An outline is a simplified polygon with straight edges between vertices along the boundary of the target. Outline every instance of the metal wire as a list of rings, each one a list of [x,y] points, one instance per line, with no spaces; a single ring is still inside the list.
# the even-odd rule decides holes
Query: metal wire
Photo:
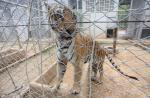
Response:
[[[50,27],[47,27],[52,23],[48,23],[48,11],[43,8],[44,4],[42,0],[38,0],[37,5],[38,6],[34,6],[35,0],[28,1],[29,4],[20,4],[21,0],[17,2],[13,2],[8,0],[1,0],[1,2],[6,5],[0,6],[4,10],[0,10],[2,14],[1,13],[0,20],[0,37],[4,37],[5,40],[0,42],[0,50],[5,52],[8,49],[14,48],[18,51],[21,47],[25,51],[27,56],[23,58],[19,55],[15,55],[9,58],[4,59],[7,60],[14,60],[14,62],[24,59],[25,60],[20,63],[13,66],[5,69],[7,70],[0,73],[0,97],[9,98],[20,96],[21,98],[21,93],[24,88],[28,88],[28,98],[39,97],[46,98],[50,93],[53,97],[57,97],[49,92],[44,90],[44,85],[46,81],[46,78],[41,78],[42,84],[41,82],[42,87],[41,89],[33,90],[28,87],[31,81],[38,76],[42,75],[43,71],[49,68],[49,67],[53,62],[56,58],[54,48],[45,48],[55,44],[53,40],[56,36],[53,36],[53,32]],[[150,84],[148,80],[144,79],[149,77],[149,73],[143,76],[139,72],[143,69],[142,71],[143,73],[145,68],[149,68],[150,62],[140,57],[150,53],[142,51],[147,51],[147,50],[138,49],[134,49],[134,44],[138,43],[143,44],[145,40],[146,40],[150,37],[148,36],[137,41],[133,40],[133,45],[131,44],[128,46],[123,46],[123,49],[119,49],[119,53],[117,57],[113,58],[119,60],[119,66],[121,67],[124,65],[128,67],[131,71],[137,74],[139,78],[145,82],[143,83],[139,82],[141,86],[137,86],[135,82],[128,80],[130,79],[124,78],[136,88],[144,94],[149,94],[145,90],[143,85]],[[92,20],[85,16],[89,13],[88,11],[82,12],[77,12],[78,17],[88,21],[81,21],[75,22],[78,24],[89,25],[86,27],[84,27],[82,31],[78,30],[77,31],[85,34],[86,31],[94,26],[94,30],[90,33],[94,33],[94,39],[96,39],[95,33],[97,29],[103,32],[98,35],[101,36],[106,33],[106,30],[102,28],[100,24],[107,23],[107,24],[116,23],[118,27],[119,23],[141,23],[148,28],[150,28],[148,24],[150,21],[145,19],[142,20],[133,14],[141,14],[145,12],[150,10],[150,5],[148,0],[145,0],[145,2],[148,6],[148,7],[133,9],[127,9],[128,15],[119,21],[118,20],[114,20],[106,15],[111,12],[115,13],[126,10],[119,5],[122,10],[104,11],[98,12],[94,11],[94,16],[98,13],[103,14],[98,19]],[[134,59],[136,59],[144,64],[137,68],[132,68],[128,63],[133,61],[133,59],[127,60],[127,58],[124,60],[120,59],[119,54],[123,52],[128,52],[128,54],[132,55]],[[91,97],[95,95],[98,96],[94,98],[97,98],[101,95],[98,90],[96,93],[92,91],[94,87],[90,80],[90,92],[89,96],[84,97]],[[104,77],[118,86],[114,80],[117,78],[122,77],[120,76],[111,77],[107,74],[104,74]],[[4,18],[6,9],[11,9],[10,4],[14,8],[11,12],[9,17],[5,20]],[[31,34],[31,37],[28,36],[26,40],[22,41],[22,37],[26,32]],[[15,17],[15,12],[22,9],[25,10],[20,15]],[[14,34],[15,31],[17,33],[17,37],[12,41],[10,39]],[[57,0],[53,0],[59,4],[66,7],[71,5],[68,6]],[[131,16],[130,15],[134,17],[137,20],[125,20]],[[6,55],[2,56],[0,52],[0,60],[4,61],[3,60]],[[106,17],[108,20],[104,21],[100,20]],[[29,17],[26,19],[21,19],[25,16]],[[141,54],[137,54],[133,52],[142,52]],[[114,3],[118,5],[117,1],[113,0]],[[8,86],[13,84],[14,88],[10,87]],[[92,68],[90,68],[90,76],[92,75],[91,72]],[[75,23],[70,22],[70,26]],[[84,4],[87,0],[83,0]],[[51,36],[43,36],[46,34]],[[105,63],[107,65],[111,65],[106,62]],[[26,83],[26,86],[21,86]],[[93,51],[95,44],[93,44]],[[127,74],[131,72],[126,71]],[[8,35],[7,32],[11,32]],[[47,41],[41,41],[45,39]],[[17,54],[17,51],[13,52]],[[8,63],[3,65],[9,65]],[[108,86],[105,84],[104,82],[104,86]],[[141,13],[136,12],[141,11]],[[95,43],[95,40],[92,41]],[[93,56],[93,53],[90,55]],[[148,86],[147,89],[150,89]],[[97,4],[92,8],[94,8]],[[35,37],[33,36],[35,33]],[[78,74],[82,72],[78,72]],[[45,30],[44,32],[43,27]],[[109,68],[113,69],[112,67]],[[117,6],[114,7],[117,8]],[[43,15],[46,14],[46,16]],[[108,71],[108,69],[105,70]],[[0,67],[1,69],[1,64]],[[94,84],[97,85],[99,84]],[[63,96],[58,96],[61,97]]]

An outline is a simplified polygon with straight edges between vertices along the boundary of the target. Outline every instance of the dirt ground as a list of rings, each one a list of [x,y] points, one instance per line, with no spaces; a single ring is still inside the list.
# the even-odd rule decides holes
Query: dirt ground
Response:
[[[37,54],[40,51],[39,50],[37,43],[30,42],[27,46],[27,44],[23,44],[23,48],[26,49],[27,53],[27,57],[34,56],[32,58],[28,59],[27,60],[20,63],[10,68],[6,71],[0,73],[0,96],[4,97],[5,98],[11,98],[17,95],[23,90],[29,87],[29,82],[36,78],[42,72],[48,68],[48,65],[49,67],[51,63],[55,62],[55,49],[53,48],[48,49],[41,53],[42,54]],[[14,86],[8,73],[9,70],[9,72],[12,78],[15,83],[16,89]],[[47,47],[47,44],[42,44],[42,50]],[[11,48],[18,48],[18,46],[14,46]],[[35,56],[32,55],[36,54]],[[16,91],[16,92],[13,91],[17,90]]]
[[[112,70],[113,68],[107,65],[111,65],[110,64],[107,59],[104,66],[104,77],[103,84],[101,85],[97,85],[93,84],[93,92],[95,92],[95,98],[149,98],[150,96],[150,53],[138,47],[133,46],[132,44],[127,41],[124,41],[120,40],[119,42],[118,40],[117,50],[118,48],[119,52],[115,57],[112,57],[117,65],[119,65],[122,71],[123,71],[129,75],[137,76],[136,77],[140,80],[138,81],[137,81],[124,77],[114,70]],[[108,43],[106,44],[110,44],[108,40],[107,41]]]
[[[140,80],[139,81],[133,80],[125,77],[121,75],[113,69],[108,61],[109,60],[105,60],[104,69],[104,75],[103,84],[98,84],[92,83],[92,98],[150,98],[150,53],[138,47],[134,46],[130,43],[127,41],[119,41],[119,43],[117,46],[117,48],[119,52],[115,57],[112,57],[117,65],[119,65],[121,69],[122,70],[129,75],[137,76],[136,77]],[[41,55],[37,55],[28,60],[26,61],[28,62],[23,62],[16,66],[9,69],[10,72],[14,80],[17,87],[21,87],[23,84],[23,88],[27,87],[30,81],[31,81],[35,78],[40,74],[40,69],[41,69],[39,65],[41,64],[40,59],[41,59]],[[0,73],[0,95],[2,95],[7,94],[13,91],[14,89],[7,72],[2,72],[4,73]],[[51,49],[53,50],[49,50],[42,53],[42,59],[44,60],[42,63],[42,71],[46,70],[53,62],[55,62],[56,55],[55,54],[55,49]],[[7,96],[3,98],[11,98],[17,94],[18,93],[11,93],[13,94],[6,95],[4,96]],[[98,40],[103,43],[106,43],[107,47],[111,45],[110,41],[106,40],[107,41],[102,41]],[[67,79],[67,81],[72,81],[71,79]],[[27,72],[26,70],[27,67]],[[28,80],[27,78],[28,75]]]

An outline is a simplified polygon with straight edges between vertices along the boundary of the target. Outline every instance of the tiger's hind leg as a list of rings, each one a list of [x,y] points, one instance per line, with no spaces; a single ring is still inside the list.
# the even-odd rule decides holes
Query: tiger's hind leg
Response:
[[[98,68],[97,69],[98,65],[97,67],[98,64],[97,63],[93,63],[92,65],[92,69],[93,73],[91,77],[92,82],[93,81],[96,81],[97,76],[97,72]]]
[[[92,64],[92,69],[94,74],[93,75],[91,78],[91,80],[95,82],[96,83],[101,84],[102,83],[103,73],[103,63],[101,61],[99,64],[97,63]],[[99,76],[97,76],[98,70],[99,72]]]
[[[99,72],[99,77],[98,81],[100,84],[103,83],[103,65],[104,61],[101,61],[99,64],[98,68]]]

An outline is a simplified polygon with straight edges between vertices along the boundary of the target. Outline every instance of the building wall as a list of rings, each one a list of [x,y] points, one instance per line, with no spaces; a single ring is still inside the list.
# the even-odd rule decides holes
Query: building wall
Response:
[[[58,0],[56,1],[60,2],[65,5],[68,6],[68,5],[70,1],[68,0]],[[48,0],[48,4],[58,3],[55,1],[55,0]]]
[[[137,0],[133,0],[131,1],[131,5],[130,9],[136,10],[138,11],[131,11],[133,12],[130,11],[129,15],[129,19],[127,20],[132,21],[141,21],[145,20],[145,10],[143,10],[141,9],[145,8],[145,0],[138,0],[138,3]],[[127,35],[130,39],[131,38],[140,39],[143,27],[144,26],[142,22],[130,22],[129,24],[128,22]]]
[[[10,40],[10,41],[14,40],[14,42],[17,38],[18,35],[21,41],[23,41],[27,40],[29,37],[31,38],[36,38],[34,39],[48,37],[47,34],[49,29],[48,26],[42,25],[40,25],[40,28],[38,24],[47,23],[48,23],[46,18],[47,18],[46,8],[44,6],[44,2],[41,2],[39,6],[41,6],[40,9],[41,10],[40,15],[38,9],[39,9],[37,0],[32,0],[32,6],[31,15],[29,15],[29,9],[27,8],[26,7],[28,7],[29,1],[27,0],[5,0],[7,1],[3,0],[4,1],[0,1],[0,26],[7,26],[5,27],[0,27],[0,41],[6,41]],[[30,28],[31,32],[30,36],[29,36],[28,32],[29,16],[31,16],[31,24]],[[17,4],[22,5],[22,6],[18,6]],[[25,7],[21,7],[23,6],[27,6]],[[7,3],[8,2],[10,3]],[[44,11],[46,12],[43,12]]]
[[[11,9],[10,14],[13,16],[9,18],[13,21],[13,25],[24,25],[28,24],[28,17],[27,13],[28,13],[26,9],[21,7],[17,7],[16,9],[16,6],[14,6],[9,9]],[[16,26],[18,27],[14,27],[15,31],[15,33],[14,31],[12,35],[14,36],[13,39],[16,40],[16,38],[18,35],[21,40],[22,41],[23,41],[27,40],[28,36],[28,30],[27,26]],[[8,32],[11,34],[12,32],[13,31]],[[7,29],[9,29],[8,27]]]
[[[1,37],[0,35],[0,41],[10,40],[14,40],[12,39],[16,38],[17,32],[15,28],[16,27],[6,27],[9,26],[14,25],[14,22],[11,18],[12,14],[11,16],[11,9],[13,6],[9,4],[8,5],[5,3],[1,1],[0,2],[0,18],[1,16],[0,21],[0,26],[3,26],[1,27],[0,28],[0,33]]]
[[[145,21],[150,21],[150,10],[146,10],[145,13]],[[147,28],[147,27],[148,25],[150,28],[150,22],[146,22],[145,24],[147,25],[146,27],[145,25],[142,27]],[[150,5],[146,4],[145,3],[146,8],[149,8],[150,6]]]
[[[86,1],[82,2],[82,13],[86,13],[84,14],[83,15],[83,22],[88,21],[88,22],[93,21],[97,21],[101,23],[97,23],[95,22],[93,26],[91,22],[91,24],[83,24],[83,29],[86,28],[88,29],[83,32],[89,32],[89,33],[93,35],[91,36],[97,36],[105,32],[106,32],[107,28],[113,28],[117,26],[116,23],[107,23],[105,22],[110,22],[115,21],[119,18],[117,16],[118,4],[118,0],[115,0],[115,4],[113,1],[112,3],[112,0],[99,0],[102,1],[97,4],[96,3],[95,1],[93,5],[92,3],[89,7],[94,7],[92,8],[87,8],[89,3],[88,1],[93,1],[91,0],[84,0]],[[105,1],[109,2],[107,6],[105,3],[107,2]],[[100,3],[103,1],[104,3],[105,4]],[[92,26],[89,28],[87,27]],[[99,10],[97,9],[100,8]],[[92,0],[94,1],[96,0]],[[90,32],[94,32],[92,33]],[[95,32],[95,35],[94,33]]]

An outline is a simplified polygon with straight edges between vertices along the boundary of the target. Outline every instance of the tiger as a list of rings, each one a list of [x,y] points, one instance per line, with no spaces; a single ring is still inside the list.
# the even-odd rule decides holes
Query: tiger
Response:
[[[91,61],[92,60],[91,66],[93,74],[91,77],[91,81],[95,81],[101,84],[102,83],[103,73],[103,64],[106,56],[110,62],[113,67],[121,74],[125,76],[133,79],[138,80],[136,77],[128,75],[121,71],[119,67],[115,64],[112,58],[110,57],[107,49],[103,47],[97,42],[95,41],[94,43],[94,39],[91,36],[87,34],[83,34],[78,31],[76,24],[77,21],[75,13],[69,8],[58,4],[52,4],[51,6],[47,5],[48,7],[48,18],[51,28],[56,35],[57,55],[57,63],[58,67],[57,76],[57,80],[56,84],[53,89],[55,90],[59,89],[59,87],[62,81],[64,75],[66,71],[66,67],[68,62],[69,62],[73,65],[74,69],[74,82],[73,86],[72,91],[73,94],[77,94],[80,93],[80,84],[79,82],[81,77],[80,77],[79,73],[81,74],[81,66],[80,62],[86,63]],[[99,72],[99,76],[97,79],[97,75]]]

